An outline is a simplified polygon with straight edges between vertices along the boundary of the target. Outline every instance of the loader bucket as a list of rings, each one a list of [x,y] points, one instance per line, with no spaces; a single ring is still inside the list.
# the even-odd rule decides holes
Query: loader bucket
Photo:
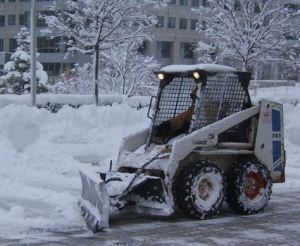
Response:
[[[79,169],[79,171],[81,177],[82,185],[82,196],[78,203],[81,210],[81,213],[89,229],[94,232],[102,231],[109,227],[109,198],[105,184],[105,183],[101,178],[96,175],[92,173],[87,173]]]

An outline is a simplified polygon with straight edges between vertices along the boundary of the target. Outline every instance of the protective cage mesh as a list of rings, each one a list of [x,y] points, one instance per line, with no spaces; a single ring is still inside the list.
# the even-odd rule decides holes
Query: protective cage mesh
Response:
[[[228,116],[243,110],[244,104],[246,100],[247,95],[247,91],[242,85],[240,81],[238,76],[234,74],[218,74],[215,76],[209,76],[206,84],[202,86],[199,100],[197,100],[194,115],[195,115],[193,123],[191,125],[191,131],[194,131]]]
[[[158,111],[154,121],[154,126],[157,126],[163,122],[167,121],[173,118],[187,110],[191,106],[193,102],[191,96],[192,91],[196,88],[196,84],[193,78],[181,77],[175,77],[171,82],[162,89],[161,93],[158,107]]]

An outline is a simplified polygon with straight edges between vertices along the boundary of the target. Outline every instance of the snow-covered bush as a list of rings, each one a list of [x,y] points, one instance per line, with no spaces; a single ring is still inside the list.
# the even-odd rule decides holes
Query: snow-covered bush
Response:
[[[5,74],[0,79],[0,93],[5,94],[7,93],[12,94],[25,94],[30,92],[30,63],[31,59],[30,52],[30,36],[28,31],[26,27],[22,27],[20,33],[17,34],[16,38],[18,46],[16,50],[11,56],[10,61],[5,64],[4,68]],[[48,77],[45,71],[43,71],[43,67],[41,63],[37,62],[36,65],[37,88],[38,92],[42,92],[47,91],[46,82],[47,84]]]
[[[138,45],[134,43],[129,43],[125,42],[125,43],[115,46],[108,52],[106,60],[104,63],[105,65],[104,73],[102,77],[100,85],[100,89],[106,94],[114,94],[125,95],[130,97],[139,94],[148,95],[152,93],[156,90],[157,86],[157,81],[156,77],[153,72],[155,70],[159,67],[157,62],[154,58],[145,56],[138,51]]]

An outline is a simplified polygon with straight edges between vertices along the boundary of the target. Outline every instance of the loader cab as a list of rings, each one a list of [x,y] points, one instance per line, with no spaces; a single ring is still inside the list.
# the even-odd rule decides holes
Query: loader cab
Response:
[[[242,72],[238,72],[233,68],[227,66],[212,64],[199,64],[195,65],[172,65],[164,67],[156,73],[160,81],[158,93],[155,97],[152,97],[148,112],[148,117],[153,121],[147,143],[148,147],[151,143],[160,144],[165,144],[171,139],[182,134],[188,134],[205,126],[244,109],[252,106],[248,91],[248,87],[250,79],[250,73]],[[149,115],[152,108],[153,114]]]

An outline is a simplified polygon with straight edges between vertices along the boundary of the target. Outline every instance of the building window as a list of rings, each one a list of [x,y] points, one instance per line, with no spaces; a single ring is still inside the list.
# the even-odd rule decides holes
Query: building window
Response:
[[[0,15],[0,26],[5,26],[5,16],[4,15]]]
[[[5,2],[5,0],[0,0],[0,2]]]
[[[200,0],[192,0],[191,5],[193,7],[198,8],[200,6],[199,1]]]
[[[179,20],[179,29],[187,29],[187,19],[181,18]]]
[[[235,0],[234,5],[234,9],[237,10],[241,10],[241,4],[239,0]],[[257,6],[257,5],[256,4],[256,6]]]
[[[4,50],[4,48],[3,39],[0,39],[0,52],[3,52]]]
[[[9,39],[9,51],[11,52],[15,52],[16,48],[17,48],[17,44],[16,39]]]
[[[23,14],[20,14],[19,17],[19,25],[28,26],[29,26],[30,17],[30,13],[31,12],[27,11]]]
[[[8,15],[8,25],[16,25],[16,15]]]
[[[199,28],[203,31],[207,29],[207,22],[205,21],[201,21],[201,25],[199,25]]]
[[[184,59],[193,59],[193,44],[191,43],[180,43],[180,47],[181,57]]]
[[[192,19],[191,22],[191,28],[190,26],[191,30],[196,30],[197,24],[198,21],[196,19]]]
[[[147,41],[143,41],[143,42],[140,46],[139,44],[138,51],[139,53],[145,56],[147,52],[147,51],[149,48],[149,43]]]
[[[187,0],[180,0],[180,5],[183,6],[187,6]]]
[[[157,16],[157,22],[156,27],[164,27],[164,16]]]
[[[56,53],[60,52],[60,46],[62,42],[62,38],[60,37],[51,38],[47,37],[38,37],[37,40],[37,44],[38,52],[43,53]]]
[[[16,0],[8,0],[8,2],[16,2]]]
[[[175,28],[176,26],[176,18],[174,17],[168,17],[168,28]]]
[[[160,58],[171,58],[171,52],[172,42],[159,42],[158,40],[157,45],[157,54],[158,52],[157,56]]]
[[[169,3],[170,4],[176,5],[176,0],[170,0]]]
[[[68,70],[74,67],[74,64],[72,63],[42,63],[44,71],[49,75],[47,76],[58,76],[60,75],[67,70]]]

